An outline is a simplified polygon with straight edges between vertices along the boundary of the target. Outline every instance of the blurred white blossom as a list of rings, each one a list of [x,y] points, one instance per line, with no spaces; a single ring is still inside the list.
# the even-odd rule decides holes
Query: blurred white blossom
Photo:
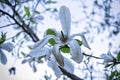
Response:
[[[3,49],[8,51],[9,52],[13,50],[14,46],[12,43],[8,42],[6,43],[0,44],[0,49]]]
[[[40,21],[44,19],[45,18],[41,15],[39,15],[31,17],[33,21],[39,22]]]
[[[6,43],[4,43],[0,44],[0,59],[1,63],[5,65],[7,62],[7,58],[3,51],[2,50],[2,49],[8,51],[9,52],[13,50],[14,46],[12,43],[8,42]]]

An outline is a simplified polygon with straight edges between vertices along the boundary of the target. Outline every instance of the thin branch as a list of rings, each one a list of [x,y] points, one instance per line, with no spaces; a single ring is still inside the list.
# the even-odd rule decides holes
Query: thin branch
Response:
[[[91,55],[83,53],[83,55],[87,56],[98,59],[102,59],[102,58]]]
[[[20,20],[22,23],[22,25],[11,15],[8,13],[0,9],[0,13],[1,11],[4,15],[5,14],[15,21],[15,23],[19,25],[27,34],[31,37],[34,42],[40,41],[39,40],[39,39],[36,35],[31,28],[27,27],[30,25],[26,25],[24,21],[22,19],[17,12],[16,10],[15,12],[17,16]]]
[[[120,64],[120,62],[115,62],[115,65]]]
[[[16,10],[13,11],[17,14],[16,15],[22,23],[22,26],[20,26],[24,29],[22,30],[25,30],[26,33],[30,35],[29,36],[33,39],[32,40],[36,42],[40,40],[39,39],[38,37],[34,32],[29,26],[30,25],[27,25],[21,17]]]
[[[6,12],[2,10],[0,10],[1,12],[7,15],[15,21],[15,23],[17,23],[27,34],[31,37],[34,42],[40,41],[39,40],[38,36],[34,33],[34,31],[28,26],[30,25],[27,25],[17,11],[16,11],[14,6],[12,6],[12,4],[7,0],[6,1],[8,2],[6,4],[12,9],[13,13],[15,13],[15,15],[13,15],[13,16]],[[22,24],[21,24],[16,20],[14,16],[17,15],[15,16],[18,17],[18,18]]]
[[[16,25],[16,23],[10,23],[12,24],[3,25],[5,26],[0,26],[0,28],[3,28],[8,27],[14,25]]]
[[[38,8],[37,7],[41,0],[38,0],[37,4],[35,5],[33,13],[34,12],[36,12],[34,11]]]
[[[86,62],[84,61],[85,64],[88,71],[89,71],[90,75],[90,79],[93,80],[92,72],[89,68]]]

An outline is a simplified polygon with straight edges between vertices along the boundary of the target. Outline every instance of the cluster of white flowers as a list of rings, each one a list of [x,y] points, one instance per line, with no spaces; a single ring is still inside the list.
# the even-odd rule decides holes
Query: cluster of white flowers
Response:
[[[81,63],[83,59],[83,54],[81,52],[81,48],[77,40],[73,38],[76,36],[80,36],[82,40],[83,45],[88,48],[90,49],[90,48],[86,40],[84,35],[82,33],[76,34],[74,34],[70,35],[71,29],[71,16],[70,12],[68,8],[64,6],[62,6],[60,7],[59,16],[62,27],[62,31],[57,31],[54,29],[50,29],[54,32],[53,36],[52,34],[47,34],[47,31],[45,31],[45,33],[44,38],[36,43],[35,44],[29,54],[32,58],[34,58],[35,61],[39,59],[39,57],[44,57],[46,61],[47,61],[49,66],[54,70],[56,76],[59,77],[60,77],[62,73],[58,66],[58,65],[65,69],[67,71],[71,73],[75,72],[74,71],[74,69],[73,65],[70,60],[65,57],[61,54],[60,48],[64,46],[67,46],[70,50],[70,54],[73,60],[77,63]],[[48,44],[50,39],[53,39],[55,42],[56,43],[51,46],[47,46],[47,42]],[[30,61],[32,60],[30,59],[29,59]]]

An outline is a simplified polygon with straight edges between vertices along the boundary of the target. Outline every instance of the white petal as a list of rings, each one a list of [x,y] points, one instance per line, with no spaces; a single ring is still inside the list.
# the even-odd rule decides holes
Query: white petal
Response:
[[[7,62],[7,58],[5,54],[0,50],[0,59],[1,63],[5,65]]]
[[[40,48],[35,48],[33,49],[29,52],[30,57],[31,56],[37,58],[43,56],[47,55],[46,54],[46,52],[47,48],[43,48],[39,49]]]
[[[51,52],[47,50],[49,50],[49,48],[43,47],[49,42],[47,41],[53,37],[52,35],[47,35],[49,36],[46,36],[41,40],[36,43],[35,44],[33,47],[33,48],[30,52],[29,54],[30,56],[38,58],[39,57],[47,55],[45,54],[51,54],[47,52]]]
[[[64,59],[60,52],[59,47],[59,45],[54,45],[52,51],[53,54],[58,63],[63,67],[64,65]]]
[[[105,54],[102,54],[101,56],[102,60],[103,58],[105,62],[109,62],[113,61],[113,57],[109,55]]]
[[[60,21],[62,25],[62,29],[65,36],[69,36],[71,29],[71,16],[70,12],[68,8],[64,6],[61,6],[60,9],[59,15]]]
[[[8,52],[12,51],[14,47],[12,43],[8,42],[9,43],[4,43],[1,45],[0,45],[2,49],[4,49],[8,51]]]
[[[81,48],[79,46],[78,42],[75,40],[73,40],[69,42],[70,46],[70,53],[72,57],[73,60],[78,63],[82,62],[83,58],[83,54],[81,52]]]
[[[81,35],[82,41],[84,46],[90,49],[91,49],[88,44],[86,39],[84,35]]]
[[[82,40],[84,46],[88,48],[89,49],[91,49],[90,46],[89,46],[87,41],[84,35],[82,35],[86,33],[77,33],[79,34],[74,34],[69,37],[71,39],[72,39],[76,36],[80,36]]]
[[[61,76],[62,72],[61,71],[57,65],[56,61],[53,55],[50,59],[50,61],[48,61],[48,66],[52,68],[55,74],[58,78]]]
[[[43,47],[48,43],[49,39],[53,38],[53,36],[51,35],[47,35],[49,36],[46,36],[41,40],[35,43],[33,47],[33,48],[37,48],[41,49]]]
[[[74,67],[71,61],[65,57],[64,58],[64,66],[65,70],[71,73],[75,72],[74,71]]]
[[[52,50],[51,49],[47,49],[46,51],[46,55],[45,60],[48,60],[49,59],[52,52]]]

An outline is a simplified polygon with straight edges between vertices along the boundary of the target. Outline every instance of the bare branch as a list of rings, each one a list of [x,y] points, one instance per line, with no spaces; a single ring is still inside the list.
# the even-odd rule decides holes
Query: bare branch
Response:
[[[83,55],[87,56],[98,59],[102,59],[102,58],[91,55],[83,53]]]
[[[18,13],[16,13],[18,12],[14,10],[14,12],[15,12],[17,17],[18,17],[22,24],[21,24],[14,18],[15,17],[6,12],[0,9],[0,13],[1,12],[6,15],[8,16],[15,21],[16,24],[20,26],[23,30],[24,31],[31,37],[34,42],[40,41],[39,40],[39,38],[37,36],[29,26],[30,25],[25,24],[25,23]]]
[[[8,27],[14,25],[16,25],[16,23],[10,23],[12,24],[3,25],[5,26],[0,26],[0,28],[3,28]]]
[[[93,80],[92,72],[89,68],[86,62],[84,61],[85,64],[88,71],[89,71],[90,75],[90,80]]]

